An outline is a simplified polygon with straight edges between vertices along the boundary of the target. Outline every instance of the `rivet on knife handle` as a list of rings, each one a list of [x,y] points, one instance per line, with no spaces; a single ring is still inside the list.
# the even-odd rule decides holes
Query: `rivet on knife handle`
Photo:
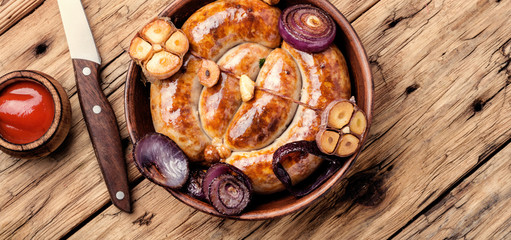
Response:
[[[87,127],[94,149],[99,164],[112,201],[120,209],[127,212],[131,212],[130,198],[126,168],[119,132],[115,115],[111,106],[103,92],[98,82],[99,72],[99,64],[91,61],[79,59],[72,59],[73,63],[77,85],[79,100]]]

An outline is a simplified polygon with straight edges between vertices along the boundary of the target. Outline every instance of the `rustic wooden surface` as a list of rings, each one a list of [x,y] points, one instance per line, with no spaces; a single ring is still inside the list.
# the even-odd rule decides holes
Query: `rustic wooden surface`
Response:
[[[102,59],[102,87],[112,105],[118,121],[129,168],[134,212],[128,215],[111,205],[80,111],[72,68],[56,0],[47,0],[25,17],[26,2],[42,1],[0,0],[0,27],[9,21],[15,24],[0,34],[0,75],[19,69],[31,69],[45,72],[60,81],[70,97],[73,114],[71,132],[62,146],[48,157],[36,160],[21,160],[0,153],[0,239],[34,238],[39,239],[67,237],[78,239],[157,238],[248,238],[252,239],[273,238],[418,239],[430,238],[509,239],[511,230],[511,171],[511,101],[508,97],[511,89],[511,0],[386,0],[356,1],[336,0],[332,2],[352,23],[361,38],[371,61],[375,86],[374,120],[368,143],[347,178],[323,198],[304,210],[279,219],[251,222],[226,220],[195,211],[175,199],[164,190],[143,179],[135,168],[129,155],[131,149],[125,125],[123,105],[124,80],[129,60],[126,50],[135,31],[171,2],[154,0],[106,1],[83,0]],[[12,10],[17,3],[20,8]],[[20,13],[11,18],[13,12]]]
[[[4,32],[22,18],[29,13],[39,6],[45,0],[0,0],[0,34]]]

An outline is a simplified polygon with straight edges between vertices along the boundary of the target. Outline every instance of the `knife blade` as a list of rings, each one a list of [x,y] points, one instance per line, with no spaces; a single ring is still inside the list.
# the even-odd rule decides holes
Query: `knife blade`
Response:
[[[126,167],[120,137],[119,130],[114,112],[111,106],[103,92],[99,83],[99,69],[101,61],[81,0],[58,0],[58,4],[70,53],[74,69],[78,95],[81,108],[92,144],[105,182],[111,199],[114,205],[125,212],[131,212],[131,204]]]

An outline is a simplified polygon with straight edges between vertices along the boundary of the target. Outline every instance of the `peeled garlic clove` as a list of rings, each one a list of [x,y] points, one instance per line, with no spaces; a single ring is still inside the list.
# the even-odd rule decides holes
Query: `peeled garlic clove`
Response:
[[[135,37],[132,41],[129,50],[129,55],[136,61],[140,62],[145,60],[149,58],[151,53],[152,48],[151,44],[139,37]]]
[[[156,44],[164,43],[175,30],[175,28],[172,24],[167,21],[159,18],[154,20],[148,24],[142,29],[140,33],[142,37],[143,38],[151,42],[152,43],[158,43]]]
[[[177,72],[182,65],[182,61],[180,57],[165,51],[161,51],[156,53],[147,61],[145,65],[145,69],[150,77],[160,80],[165,79],[171,76]]]
[[[178,30],[172,34],[165,44],[165,48],[169,51],[179,55],[183,55],[188,51],[189,47],[189,42],[186,36],[181,30]]]
[[[246,75],[242,75],[240,79],[240,84],[239,82],[240,87],[240,91],[241,97],[244,102],[247,102],[251,100],[254,96],[255,82],[254,82]]]

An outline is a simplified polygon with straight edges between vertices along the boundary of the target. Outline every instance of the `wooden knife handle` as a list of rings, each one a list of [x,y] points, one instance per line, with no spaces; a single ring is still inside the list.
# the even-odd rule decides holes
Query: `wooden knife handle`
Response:
[[[119,209],[127,212],[131,212],[130,197],[126,167],[116,118],[112,108],[101,88],[99,82],[99,64],[91,61],[79,59],[73,59],[78,95],[81,108],[94,149],[95,153],[112,201]]]

